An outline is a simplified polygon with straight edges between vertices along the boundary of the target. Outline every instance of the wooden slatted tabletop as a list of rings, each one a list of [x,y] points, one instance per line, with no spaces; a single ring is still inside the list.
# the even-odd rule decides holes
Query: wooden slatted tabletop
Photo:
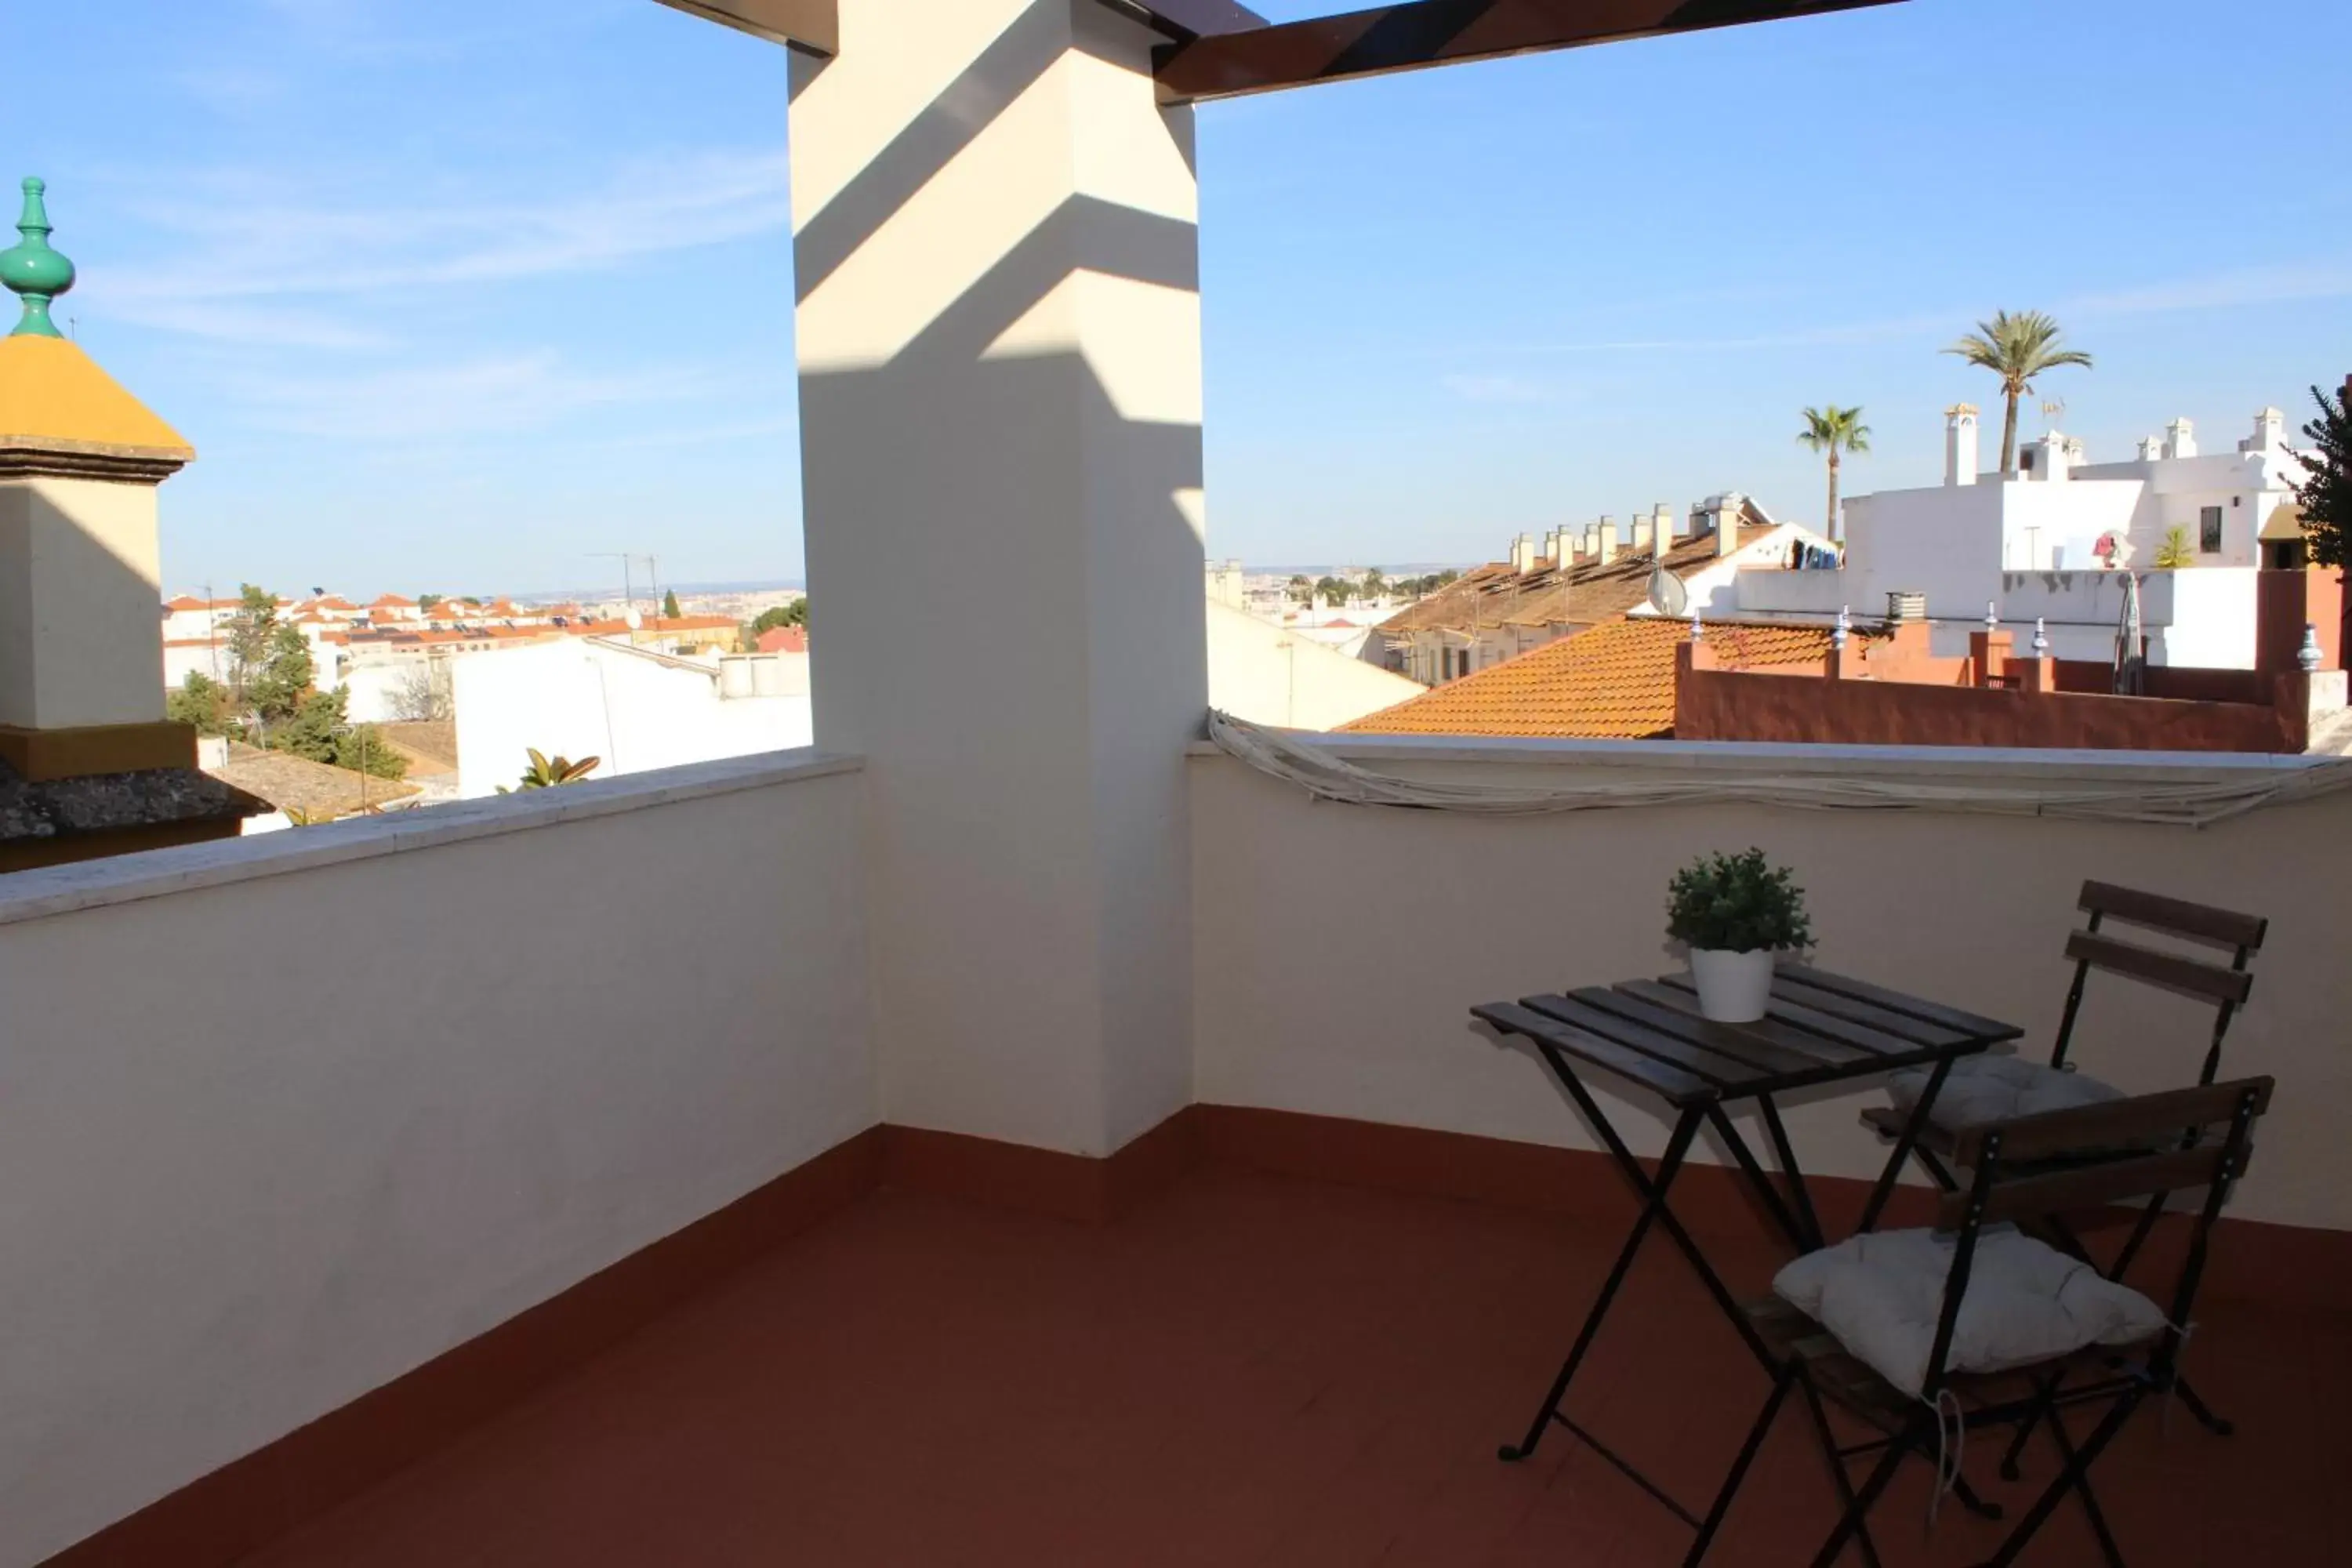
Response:
[[[2021,1037],[2022,1029],[1969,1011],[1806,966],[1791,964],[1777,972],[1767,1017],[1754,1024],[1721,1024],[1702,1017],[1692,977],[1685,973],[1475,1006],[1471,1013],[1499,1030],[1521,1036],[1642,1085],[1680,1107],[1774,1094],[1959,1058]]]

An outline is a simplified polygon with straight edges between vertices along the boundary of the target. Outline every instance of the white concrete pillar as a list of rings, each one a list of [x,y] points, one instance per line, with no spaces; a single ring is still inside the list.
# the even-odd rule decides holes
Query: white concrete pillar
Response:
[[[2192,421],[2185,417],[2177,419],[2167,426],[2164,456],[2168,458],[2184,458],[2198,456],[2198,450]]]
[[[1189,839],[1183,753],[1205,710],[1200,334],[1192,113],[1158,105],[1149,71],[1156,34],[1093,0],[840,0],[837,58],[793,57],[791,122],[803,467],[817,742],[867,757],[874,1026],[887,1119],[1087,1154],[1109,1153],[1192,1097]]]

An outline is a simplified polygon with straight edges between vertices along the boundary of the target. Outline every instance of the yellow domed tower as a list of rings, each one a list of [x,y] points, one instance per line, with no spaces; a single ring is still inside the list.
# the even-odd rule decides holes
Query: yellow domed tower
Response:
[[[56,330],[50,307],[76,280],[73,265],[51,247],[43,182],[26,179],[18,244],[0,253],[0,282],[22,299],[22,320],[0,345],[0,870],[235,835],[257,803],[198,772],[194,730],[164,719],[157,487],[195,457],[188,442]]]

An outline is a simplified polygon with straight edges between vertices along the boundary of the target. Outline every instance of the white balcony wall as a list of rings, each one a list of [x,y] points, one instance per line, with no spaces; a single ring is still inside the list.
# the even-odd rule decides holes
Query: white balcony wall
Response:
[[[1510,820],[1322,804],[1213,752],[1192,759],[1198,1099],[1573,1147],[1597,1146],[1530,1047],[1497,1043],[1472,1024],[1472,1004],[1662,973],[1682,966],[1663,936],[1667,878],[1697,852],[1759,846],[1796,868],[1810,895],[1822,964],[2028,1026],[2023,1049],[2047,1051],[2072,971],[2061,953],[2082,880],[2100,878],[2272,917],[2251,1004],[2233,1028],[2224,1070],[2276,1075],[2282,1089],[2234,1213],[2307,1227],[2352,1228],[2352,1192],[2343,1181],[2343,1128],[2352,1121],[2352,1058],[2342,1048],[2352,973],[2343,959],[2343,889],[2352,883],[2352,797],[2257,813],[2204,831],[1953,815],[1779,811],[1738,806],[1601,811]],[[1927,755],[1904,764],[1860,749],[1467,742],[1347,743],[1344,753],[1391,768],[1486,782],[1642,778],[1643,767],[1787,773],[1813,766],[1854,778],[1905,766],[1945,782],[1981,769],[2045,777],[2211,777],[2206,767],[2150,768],[2145,757]],[[2095,975],[2077,1034],[2076,1060],[2128,1089],[2154,1090],[2194,1080],[2207,1043],[2210,1011],[2123,981]],[[1788,1120],[1809,1170],[1874,1176],[1885,1150],[1855,1123],[1864,1095],[1800,1104]],[[1665,1142],[1659,1103],[1594,1073],[1602,1099],[1627,1108],[1636,1149],[1654,1155]]]
[[[0,1359],[0,1564],[29,1564],[209,1471],[326,1413],[761,1185],[877,1120],[867,1048],[861,773],[803,752],[537,793],[528,797],[12,876],[0,882],[0,1317],[17,1352]]]

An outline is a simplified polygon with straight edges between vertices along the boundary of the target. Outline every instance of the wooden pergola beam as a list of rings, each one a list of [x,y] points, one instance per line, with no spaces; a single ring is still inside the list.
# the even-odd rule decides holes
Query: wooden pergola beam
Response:
[[[660,0],[664,5],[762,38],[827,57],[838,53],[839,40],[836,0]]]
[[[1200,101],[1447,64],[1853,9],[1902,0],[1410,0],[1366,10],[1193,39],[1161,50],[1156,75],[1163,101]]]

